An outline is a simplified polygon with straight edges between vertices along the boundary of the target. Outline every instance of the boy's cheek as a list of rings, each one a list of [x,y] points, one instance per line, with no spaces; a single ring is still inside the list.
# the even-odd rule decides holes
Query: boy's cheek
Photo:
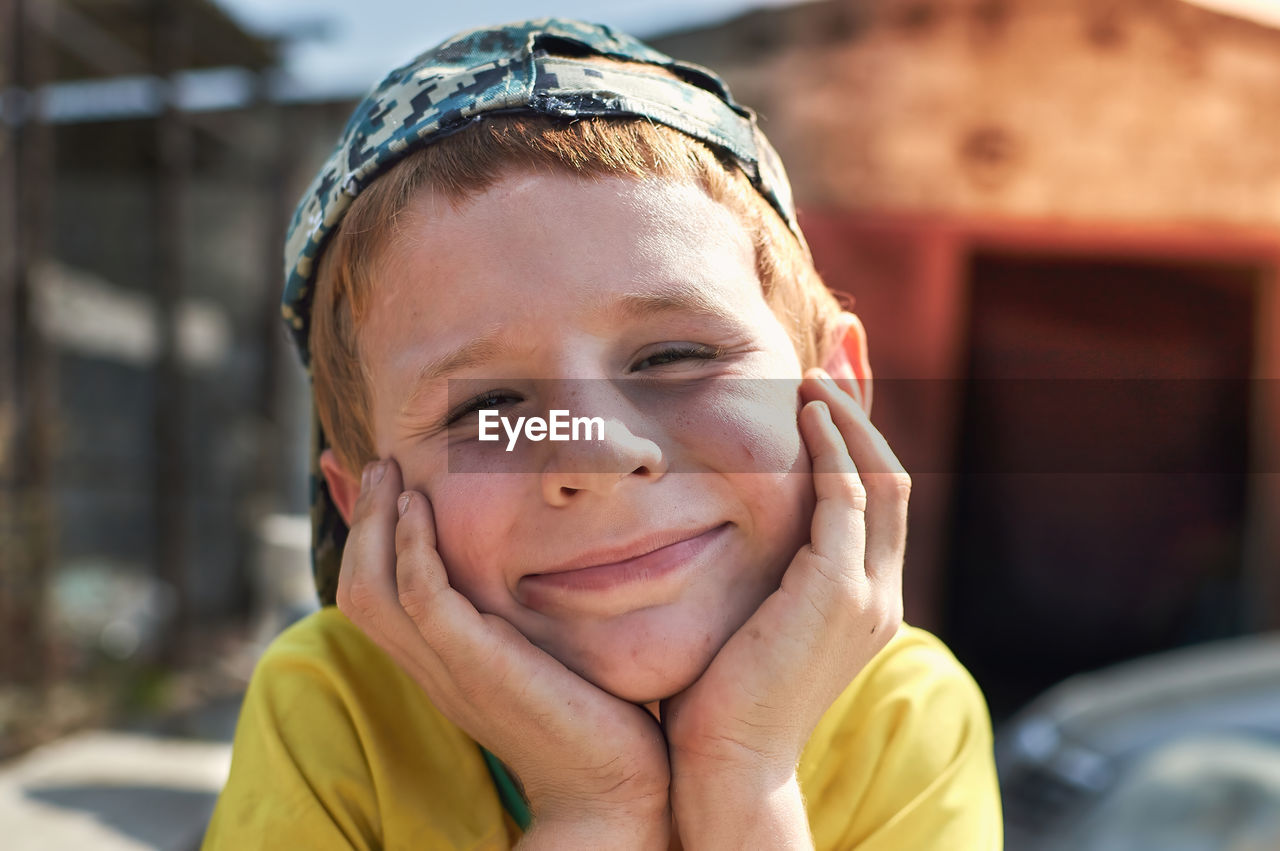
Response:
[[[427,496],[432,506],[436,530],[437,548],[452,584],[470,598],[468,591],[476,586],[477,577],[473,576],[469,566],[488,562],[492,554],[481,551],[485,542],[509,540],[508,515],[503,509],[510,501],[510,495],[505,493],[501,476],[477,473],[473,474],[446,474],[432,477],[417,487]]]
[[[731,379],[714,382],[718,391],[679,411],[683,421],[671,430],[684,449],[696,457],[699,467],[723,473],[783,474],[809,471],[808,457],[799,433],[796,407],[797,381],[778,379]]]

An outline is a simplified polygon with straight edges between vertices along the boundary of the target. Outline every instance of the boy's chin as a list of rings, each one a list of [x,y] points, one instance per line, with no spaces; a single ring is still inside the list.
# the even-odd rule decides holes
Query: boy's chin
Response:
[[[669,606],[647,607],[615,618],[560,626],[545,643],[535,642],[586,680],[614,696],[641,706],[674,696],[695,683],[730,638],[778,585],[774,574],[766,574],[756,582],[739,581],[730,588],[708,587]]]
[[[686,689],[698,679],[727,639],[727,634],[723,637],[702,634],[687,642],[665,642],[659,647],[618,647],[613,655],[594,653],[587,659],[576,659],[566,664],[585,679],[605,691],[623,700],[640,705],[656,702],[675,695]]]
[[[584,677],[603,690],[625,701],[639,705],[655,703],[680,693],[696,681],[710,660],[708,660],[693,670],[646,671],[641,673],[635,671],[617,672],[613,676],[610,671],[594,677],[590,672],[584,672]]]

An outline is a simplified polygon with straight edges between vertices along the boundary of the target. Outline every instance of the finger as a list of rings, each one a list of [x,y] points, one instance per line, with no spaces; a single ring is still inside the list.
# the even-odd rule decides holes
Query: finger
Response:
[[[868,499],[857,469],[847,451],[844,440],[834,423],[828,406],[822,401],[808,403],[801,412],[801,430],[812,461],[812,475],[816,500],[811,529],[811,547],[813,554],[832,565],[844,577],[859,580],[864,579],[865,531],[864,522]]]
[[[852,378],[846,376],[832,377],[837,386],[855,400],[857,404],[865,409],[867,407],[864,401],[861,388]]]
[[[563,700],[576,676],[539,649],[500,617],[482,614],[471,601],[449,583],[447,571],[438,551],[433,510],[428,499],[421,492],[405,491],[398,500],[399,519],[396,530],[396,579],[399,606],[409,616],[421,639],[430,648],[439,667],[435,676],[448,681],[470,702],[493,700],[500,691],[518,690],[536,703],[548,706]]]
[[[437,650],[441,645],[474,643],[485,627],[473,606],[450,588],[435,548],[434,524],[425,497],[416,493],[418,503],[407,524],[399,511],[403,499],[414,492],[404,492],[398,466],[390,459],[383,470],[372,464],[363,480],[363,488],[344,553],[337,600],[343,612],[418,681],[444,713],[457,720],[474,694],[474,688],[457,681],[458,664],[450,665]],[[471,637],[450,639],[449,630],[470,615]],[[439,598],[442,591],[457,598],[444,607]]]
[[[392,459],[383,459],[366,465],[362,475],[362,488],[354,507],[350,530],[344,547],[337,594],[340,609],[350,616],[374,615],[386,599],[386,581],[392,576],[394,553],[395,499],[400,489],[400,471]]]
[[[829,405],[832,418],[860,475],[868,497],[866,525],[867,549],[867,574],[873,578],[881,574],[886,581],[900,581],[901,567],[905,552],[908,506],[911,484],[909,476],[881,433],[871,423],[864,410],[825,373],[814,371],[815,377],[806,380],[801,390],[806,397],[823,401]]]
[[[396,502],[399,515],[395,535],[396,566],[395,575],[399,603],[412,620],[421,635],[438,653],[455,656],[468,651],[468,646],[487,640],[485,623],[473,604],[450,585],[445,567],[438,553],[433,509],[425,495],[415,491],[404,491]],[[446,659],[450,667],[464,660]]]
[[[906,471],[884,438],[873,425],[865,411],[838,381],[819,368],[808,372],[801,386],[802,397],[807,401],[822,400],[830,406],[835,423],[845,437],[852,457],[862,474],[877,473],[901,474]]]
[[[362,476],[362,490],[353,511],[351,528],[344,547],[336,598],[339,609],[381,647],[408,667],[415,667],[415,645],[421,645],[411,621],[399,605],[395,584],[395,552],[396,498],[402,489],[399,467],[392,458],[368,464]]]

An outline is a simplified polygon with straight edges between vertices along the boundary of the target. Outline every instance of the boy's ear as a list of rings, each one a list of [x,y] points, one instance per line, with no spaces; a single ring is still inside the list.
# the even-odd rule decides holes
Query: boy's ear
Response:
[[[869,361],[865,329],[856,315],[846,311],[841,314],[839,331],[834,345],[822,366],[834,378],[851,393],[868,414],[870,414],[872,399],[872,373]]]
[[[320,467],[328,486],[330,496],[349,529],[355,504],[360,494],[361,484],[360,477],[349,473],[339,462],[332,449],[325,449],[320,456]]]

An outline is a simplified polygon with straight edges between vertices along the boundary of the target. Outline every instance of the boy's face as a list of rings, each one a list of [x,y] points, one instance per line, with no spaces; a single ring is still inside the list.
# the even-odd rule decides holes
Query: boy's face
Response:
[[[795,424],[801,367],[790,338],[763,298],[749,238],[735,217],[698,187],[664,180],[581,179],[559,174],[517,174],[457,208],[424,192],[402,216],[376,268],[373,299],[358,336],[371,388],[374,441],[380,456],[398,460],[406,488],[425,492],[434,510],[439,550],[452,583],[482,611],[502,616],[537,645],[600,687],[633,702],[649,702],[686,688],[771,590],[808,533],[813,504],[808,458]],[[477,413],[457,414],[467,400],[493,393],[484,403],[512,421],[558,409],[606,421],[604,441],[516,441],[479,442]]]

